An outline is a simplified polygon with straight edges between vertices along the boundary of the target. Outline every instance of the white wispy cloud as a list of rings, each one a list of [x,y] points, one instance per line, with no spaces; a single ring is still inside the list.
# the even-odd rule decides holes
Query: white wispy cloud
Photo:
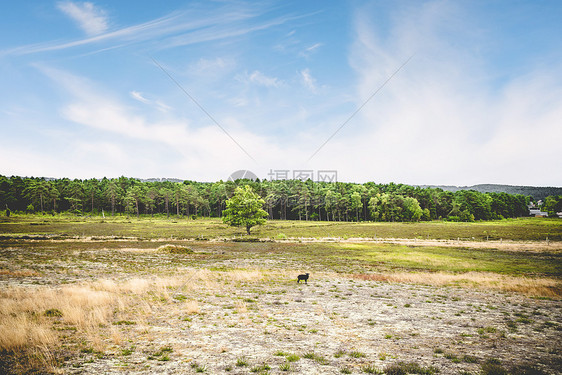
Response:
[[[132,98],[144,104],[150,105],[151,106],[155,108],[159,111],[164,113],[168,112],[173,108],[171,107],[160,100],[153,100],[149,99],[144,95],[140,92],[134,90],[129,93]]]
[[[252,161],[217,125],[194,126],[189,119],[167,116],[167,120],[151,120],[144,112],[133,111],[114,94],[99,87],[88,79],[57,69],[34,65],[66,93],[67,98],[58,111],[64,120],[99,133],[96,138],[113,140],[111,141],[96,141],[89,147],[74,150],[77,160],[84,160],[84,165],[89,165],[87,159],[96,160],[99,164],[91,171],[107,171],[106,174],[118,173],[141,177],[168,175],[193,178],[203,181],[214,181],[221,178],[226,179],[230,173],[243,167],[254,170],[262,176],[273,166],[280,165],[279,160],[284,160],[283,164],[297,165],[297,161],[304,159],[300,144],[288,147],[278,143],[276,139],[258,135],[246,129],[245,125],[234,117],[219,114],[215,115],[222,127],[254,158],[259,161],[259,165]],[[73,144],[89,143],[90,139],[80,138],[80,132],[78,127],[72,133],[77,138],[73,140]],[[132,91],[129,95],[153,102],[140,92]],[[161,163],[163,152],[168,154],[167,163]],[[64,165],[65,171],[79,169]],[[137,149],[145,150],[140,156]],[[62,167],[60,162],[52,164]],[[52,166],[45,170],[53,170]]]
[[[259,71],[254,71],[248,77],[250,82],[258,84],[263,86],[270,87],[278,87],[282,85],[282,81],[275,77],[271,77],[267,76],[261,72]]]
[[[74,20],[79,26],[82,29],[90,36],[102,34],[106,32],[108,28],[108,21],[106,12],[102,9],[89,2],[82,2],[62,1],[57,3],[57,7],[63,12]]]
[[[305,51],[310,52],[314,51],[323,45],[323,43],[315,43],[315,44],[305,49]]]
[[[283,86],[284,82],[278,78],[268,76],[260,71],[256,70],[251,73],[246,72],[243,74],[236,75],[236,79],[241,82],[246,83],[255,84],[260,86],[269,87],[275,87],[275,88]]]
[[[4,50],[0,50],[0,56],[15,55],[24,55],[64,50],[73,48],[94,45],[97,51],[124,47],[132,44],[145,43],[153,50],[166,49],[195,44],[239,37],[286,23],[308,15],[286,16],[264,19],[263,14],[267,13],[267,8],[261,6],[237,4],[236,6],[227,3],[220,9],[207,9],[194,6],[185,10],[172,12],[162,17],[139,24],[108,31],[107,17],[100,14],[101,10],[93,6],[79,6],[71,2],[59,3],[59,7],[76,20],[80,20],[81,27],[88,27],[88,38],[65,42],[55,41],[25,45]]]
[[[150,103],[150,100],[146,99],[140,92],[136,91],[131,91],[130,94],[131,97],[143,103],[148,104]]]
[[[231,69],[235,66],[235,62],[231,59],[220,57],[218,57],[213,59],[201,58],[195,63],[189,66],[189,72],[197,74],[206,74],[219,75],[223,72]]]
[[[513,79],[499,88],[487,81],[491,74],[478,56],[469,52],[475,45],[453,44],[447,37],[452,34],[459,40],[465,41],[473,36],[462,37],[471,29],[468,18],[462,16],[462,10],[449,3],[431,2],[413,8],[410,14],[401,14],[384,35],[361,10],[356,14],[356,39],[349,59],[358,73],[357,107],[399,67],[414,50],[419,51],[409,64],[386,85],[361,111],[334,140],[328,143],[319,156],[330,157],[329,152],[344,146],[349,157],[365,161],[359,165],[348,163],[345,170],[354,175],[381,176],[387,181],[398,181],[406,183],[434,183],[453,184],[500,183],[547,185],[556,183],[556,179],[543,172],[540,177],[534,173],[539,167],[543,170],[559,170],[558,153],[562,130],[557,119],[562,118],[562,85],[555,71],[538,67],[530,69],[525,76]],[[540,156],[535,156],[534,147],[536,134],[549,134],[548,139],[541,138]],[[451,18],[459,21],[451,25]]]
[[[310,73],[310,71],[308,68],[299,72],[301,77],[302,82],[305,87],[312,92],[315,93],[317,92],[317,88],[316,79],[313,78]]]
[[[159,100],[156,100],[154,103],[157,109],[162,112],[168,112],[173,109],[172,107]]]
[[[323,43],[316,43],[304,49],[304,50],[299,53],[299,56],[306,58],[310,57],[313,53],[317,51],[322,45],[323,47]]]

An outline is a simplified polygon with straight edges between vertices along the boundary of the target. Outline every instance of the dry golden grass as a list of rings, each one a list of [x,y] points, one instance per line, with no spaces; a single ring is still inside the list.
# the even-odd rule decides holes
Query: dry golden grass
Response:
[[[112,341],[115,345],[121,345],[123,342],[123,337],[121,332],[115,326],[111,326],[110,332],[110,336]]]
[[[64,323],[74,326],[78,330],[84,332],[91,331],[100,326],[107,324],[111,314],[111,308],[114,297],[110,293],[98,291],[82,286],[68,286],[57,291],[40,288],[35,289],[15,288],[9,288],[0,292],[0,331],[4,334],[0,335],[0,350],[12,351],[26,347],[39,347],[45,345],[49,346],[58,341],[57,336],[51,328],[52,319],[59,319]],[[48,311],[56,312],[49,317]]]
[[[226,272],[226,277],[232,281],[243,282],[259,282],[264,280],[265,276],[263,272],[259,270],[234,270]]]
[[[389,282],[402,282],[438,286],[456,285],[460,286],[473,287],[519,293],[529,296],[537,297],[562,298],[562,281],[552,278],[536,278],[509,276],[492,273],[478,272],[470,272],[459,274],[440,272],[431,273],[427,272],[417,272],[413,273],[403,272],[398,272],[394,273],[362,274],[353,275],[354,279],[371,280]]]
[[[123,341],[121,334],[116,328],[111,326],[112,321],[125,320],[132,317],[138,321],[142,321],[152,314],[154,304],[166,304],[177,291],[187,292],[191,290],[211,290],[221,288],[232,282],[261,282],[267,277],[261,270],[243,270],[219,271],[184,269],[176,276],[144,278],[133,278],[123,281],[103,279],[85,284],[68,286],[55,290],[44,287],[30,288],[7,288],[0,292],[0,350],[11,351],[27,348],[51,347],[58,342],[58,336],[52,329],[53,319],[77,329],[96,350],[103,351],[105,347],[101,332],[103,327],[107,327],[106,337],[116,344]],[[197,300],[189,300],[181,305],[181,310],[189,314],[196,314],[201,311]],[[236,308],[242,313],[248,309],[243,302]],[[55,317],[45,316],[48,310],[56,311]]]
[[[44,345],[52,345],[57,341],[56,337],[51,330],[48,323],[40,318],[35,319],[26,315],[21,315],[13,316],[2,316],[0,322],[0,332],[3,332],[0,336],[0,349],[7,351],[11,351],[26,347],[29,342],[35,343],[39,346]]]
[[[186,302],[183,307],[183,311],[188,314],[199,314],[200,312],[200,310],[198,302],[196,300],[192,300]]]
[[[39,276],[39,273],[35,271],[27,269],[15,270],[4,269],[0,269],[0,277],[9,277],[7,278],[14,277],[22,277]]]

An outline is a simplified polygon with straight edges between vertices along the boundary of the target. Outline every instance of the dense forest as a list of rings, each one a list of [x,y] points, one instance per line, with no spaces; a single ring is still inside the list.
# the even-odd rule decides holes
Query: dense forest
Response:
[[[474,190],[482,193],[503,192],[515,195],[519,194],[527,196],[531,196],[535,200],[544,200],[549,196],[557,196],[562,195],[562,187],[551,187],[525,186],[504,185],[496,184],[477,184],[479,185],[465,186],[430,185],[420,186],[423,187],[432,187],[455,192],[459,190]]]
[[[486,220],[527,216],[530,197],[499,192],[483,193],[472,190],[448,191],[437,188],[426,188],[397,184],[322,182],[291,180],[260,181],[242,180],[212,183],[159,181],[143,182],[137,179],[123,177],[112,179],[93,179],[81,180],[10,177],[0,176],[0,207],[7,215],[12,212],[31,213],[40,212],[50,214],[65,212],[93,215],[175,215],[188,217],[205,216],[220,217],[228,199],[232,196],[237,186],[250,185],[263,199],[270,219],[343,221],[413,221],[443,219],[454,221]],[[550,197],[548,203],[554,211],[559,207],[562,197]]]

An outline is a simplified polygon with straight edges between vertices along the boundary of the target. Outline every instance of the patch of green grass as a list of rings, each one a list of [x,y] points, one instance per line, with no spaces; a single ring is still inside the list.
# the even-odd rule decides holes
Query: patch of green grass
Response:
[[[121,321],[114,322],[113,325],[135,325],[136,323],[137,322],[126,320],[119,320]]]
[[[292,371],[292,367],[290,363],[284,363],[279,366],[279,370],[284,372],[288,372]]]
[[[294,354],[289,354],[287,355],[286,356],[286,360],[289,362],[295,362],[301,359],[300,358],[298,355]]]
[[[399,362],[385,367],[384,374],[389,375],[405,375],[410,374],[431,375],[435,374],[439,372],[439,370],[431,366],[429,367],[425,367],[421,366],[417,363],[413,362],[405,363],[407,362]]]
[[[335,354],[334,352],[334,357],[336,358],[340,358],[344,356],[346,353],[345,351],[340,349],[341,350],[338,350]]]
[[[462,272],[472,271],[497,273],[520,276],[559,276],[561,272],[561,253],[510,251],[501,251],[493,249],[427,246],[419,247],[380,243],[316,243],[274,242],[240,243],[228,242],[214,243],[206,241],[190,241],[189,246],[193,251],[189,259],[194,265],[203,264],[207,265],[214,260],[243,259],[271,259],[283,256],[296,262],[313,263],[311,271],[332,271],[350,273],[363,273],[366,267],[385,272],[394,270]],[[72,236],[99,236],[100,240],[89,241],[77,240],[55,242],[0,239],[0,248],[16,245],[23,250],[33,248],[32,254],[53,259],[56,253],[58,260],[75,264],[77,259],[87,262],[106,262],[107,249],[111,249],[112,265],[118,265],[116,271],[137,272],[164,271],[181,258],[181,254],[159,252],[156,258],[152,252],[132,254],[113,250],[128,248],[156,251],[160,245],[185,246],[180,239],[198,238],[203,232],[205,238],[229,236],[230,228],[215,219],[188,220],[172,223],[161,218],[135,220],[129,223],[120,218],[108,219],[102,224],[96,219],[54,219],[39,228],[46,230],[37,234],[37,226],[31,226],[19,217],[16,221],[0,224],[0,233],[4,224],[8,235],[35,235],[58,234],[66,238]],[[382,224],[391,228],[395,238],[408,238],[409,229],[420,224],[427,225],[432,228],[443,226],[450,229],[450,223],[419,223],[415,224],[393,223],[342,223],[310,222],[306,223],[273,221],[267,224],[268,229],[289,226],[293,228],[330,230],[341,227],[351,231],[347,235],[361,237],[360,233],[367,228],[376,229]],[[535,221],[522,221],[517,226],[531,225]],[[263,237],[268,233],[261,228],[258,236]],[[478,228],[481,223],[462,223]],[[306,233],[293,233],[298,237],[306,237]],[[366,237],[372,238],[372,234],[364,233]],[[167,237],[167,240],[154,240]],[[125,242],[119,238],[128,238]],[[176,299],[183,299],[179,294]],[[216,251],[219,246],[222,251]],[[562,236],[562,229],[558,229]]]
[[[498,330],[494,327],[492,327],[488,326],[488,327],[479,328],[477,331],[479,335],[484,335],[487,333],[496,333],[497,331]]]
[[[134,351],[135,347],[133,345],[133,347],[126,349],[121,350],[121,355],[123,356],[127,356],[131,355]]]
[[[244,367],[248,366],[248,362],[246,358],[244,357],[239,357],[236,362],[236,366],[239,367]]]
[[[167,253],[170,254],[192,254],[193,250],[185,246],[174,244],[168,244],[161,246],[157,249],[161,252]]]
[[[452,353],[445,353],[444,356],[444,358],[452,360],[456,360],[458,359],[456,355]]]
[[[507,320],[506,322],[506,326],[508,327],[511,332],[516,332],[518,330],[517,323],[515,321],[511,320]]]
[[[270,366],[266,364],[261,364],[263,365],[257,365],[253,366],[250,370],[250,372],[257,373],[261,373],[269,371],[271,368]]]
[[[364,373],[373,374],[383,374],[383,371],[373,365],[366,365],[361,368],[361,369]]]
[[[480,374],[483,375],[506,375],[510,374],[508,372],[498,360],[492,359],[488,359],[486,362],[481,365],[481,370]]]
[[[49,309],[44,312],[44,316],[51,317],[61,317],[63,316],[62,312],[58,309],[54,308],[55,309]]]
[[[349,354],[350,357],[355,358],[362,358],[366,357],[366,354],[359,351],[351,351]]]
[[[169,346],[165,346],[153,354],[146,357],[150,360],[155,359],[161,361],[169,361],[170,359],[168,354],[173,352],[173,348]]]
[[[278,239],[305,237],[313,238],[330,237],[344,237],[383,238],[416,238],[421,237],[435,239],[471,239],[482,240],[491,239],[495,240],[506,239],[528,241],[544,241],[546,237],[554,241],[562,240],[562,230],[558,219],[519,218],[515,219],[470,223],[436,221],[415,223],[347,222],[327,222],[270,220],[264,225],[254,229],[252,235],[259,238],[280,238]],[[138,237],[145,239],[173,238],[178,239],[204,239],[240,235],[240,229],[228,226],[219,218],[199,218],[195,220],[178,219],[175,223],[163,216],[132,218],[120,215],[104,218],[67,215],[44,216],[40,215],[13,215],[0,223],[0,233],[18,235],[22,234],[95,237],[104,238],[110,236],[117,238]]]
[[[385,264],[390,267],[397,267],[415,270],[458,272],[488,272],[513,275],[520,275],[538,273],[548,275],[560,275],[560,254],[535,253],[515,251],[502,251],[494,249],[441,247],[431,246],[417,247],[393,244],[364,243],[366,244],[324,244],[335,247],[336,256],[344,260],[356,260],[375,265]]]
[[[190,365],[191,369],[192,367],[196,373],[203,373],[207,371],[207,370],[206,366],[200,364],[196,362],[192,362]]]
[[[311,359],[318,363],[323,365],[327,365],[329,362],[326,358],[313,352],[308,352],[303,355],[303,358],[310,359]]]

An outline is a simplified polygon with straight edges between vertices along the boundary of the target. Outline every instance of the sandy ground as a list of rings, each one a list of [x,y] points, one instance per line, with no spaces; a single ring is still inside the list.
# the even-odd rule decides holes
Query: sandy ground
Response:
[[[123,339],[121,345],[109,345],[100,359],[94,354],[83,354],[71,360],[65,368],[65,373],[108,374],[196,373],[197,366],[211,374],[287,373],[316,374],[360,373],[367,364],[382,369],[399,361],[414,362],[424,367],[432,366],[442,374],[479,373],[481,364],[492,357],[506,366],[531,364],[553,375],[562,370],[561,332],[562,313],[560,301],[537,300],[519,296],[448,287],[437,288],[426,286],[356,280],[334,275],[312,275],[308,285],[281,278],[256,282],[211,285],[203,290],[191,290],[187,300],[152,304],[149,315],[139,324],[118,326]],[[197,301],[198,312],[189,313],[187,308],[192,300]],[[289,354],[296,354],[300,359],[289,363]],[[131,355],[122,355],[123,348],[133,348]],[[162,348],[170,348],[166,359],[160,353]],[[269,371],[258,371],[262,365],[267,365]],[[237,366],[241,360],[248,365]]]

